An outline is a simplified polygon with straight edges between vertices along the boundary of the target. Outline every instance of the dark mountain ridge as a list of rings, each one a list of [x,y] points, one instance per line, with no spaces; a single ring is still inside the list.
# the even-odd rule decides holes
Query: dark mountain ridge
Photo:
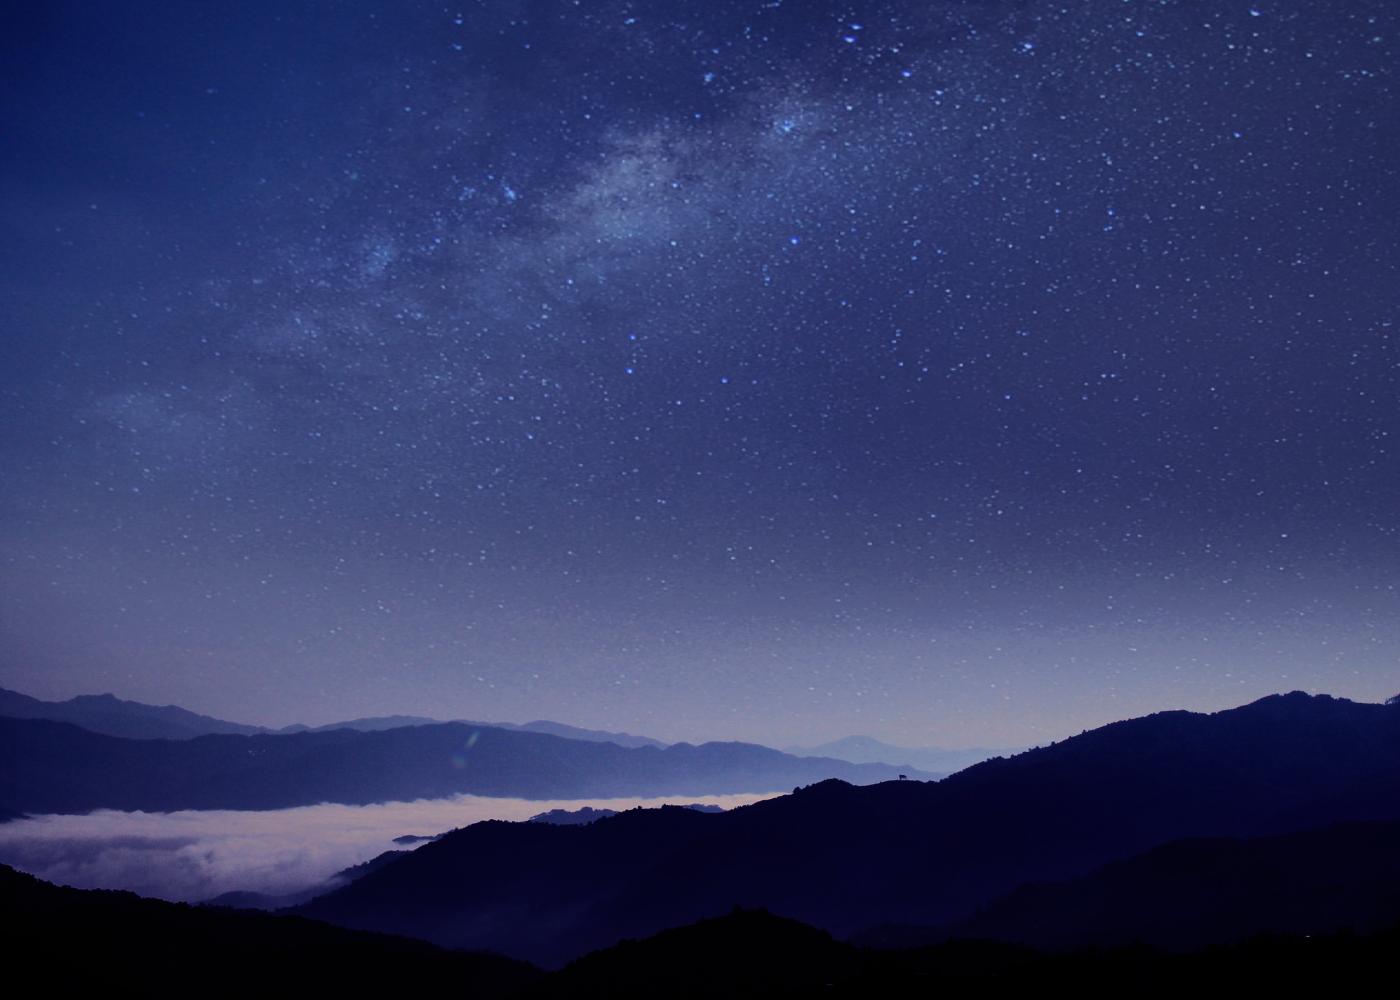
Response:
[[[326,802],[354,804],[445,797],[461,793],[541,799],[562,799],[770,792],[834,775],[857,782],[879,781],[893,775],[893,768],[790,756],[757,745],[734,743],[628,748],[605,742],[570,740],[546,734],[449,723],[364,732],[345,729],[284,735],[211,735],[183,741],[119,739],[58,722],[0,718],[0,758],[8,763],[0,774],[0,801],[25,813],[82,812],[100,808],[153,811],[188,809],[272,809]]]
[[[1173,840],[1191,837],[1260,836],[1349,821],[1400,820],[1400,712],[1394,708],[1293,693],[1210,715],[1170,711],[1103,727],[1060,743],[977,765],[937,783],[894,781],[863,788],[827,780],[796,793],[714,816],[677,809],[628,812],[581,827],[490,823],[467,826],[298,911],[348,926],[395,931],[453,947],[491,948],[551,965],[618,940],[724,913],[736,904],[767,909],[841,935],[885,923],[939,925],[954,922],[1027,882],[1068,879]]]

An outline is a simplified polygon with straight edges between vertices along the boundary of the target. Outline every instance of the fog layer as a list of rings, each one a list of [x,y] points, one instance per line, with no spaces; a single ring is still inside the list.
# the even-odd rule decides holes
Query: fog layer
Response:
[[[397,847],[392,839],[405,835],[429,835],[488,819],[521,820],[553,808],[574,809],[585,805],[618,810],[669,803],[709,803],[732,809],[770,796],[759,794],[548,801],[469,796],[357,806],[330,804],[271,811],[186,811],[167,813],[100,811],[83,815],[40,815],[0,825],[0,861],[54,883],[83,888],[127,889],[143,895],[178,901],[200,901],[237,889],[277,895],[298,892],[326,881],[338,871]]]

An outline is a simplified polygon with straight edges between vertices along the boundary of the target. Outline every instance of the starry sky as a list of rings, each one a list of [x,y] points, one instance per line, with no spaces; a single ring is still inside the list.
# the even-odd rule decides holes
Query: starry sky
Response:
[[[810,742],[856,732],[915,745],[1015,745],[1162,708],[1218,709],[1295,687],[1373,701],[1400,691],[1400,6],[1385,0],[952,0],[830,3],[825,0],[73,3],[55,0],[13,15],[1,42],[0,219],[0,684],[48,699],[100,691],[275,726],[391,712],[518,721],[541,717],[674,738]]]

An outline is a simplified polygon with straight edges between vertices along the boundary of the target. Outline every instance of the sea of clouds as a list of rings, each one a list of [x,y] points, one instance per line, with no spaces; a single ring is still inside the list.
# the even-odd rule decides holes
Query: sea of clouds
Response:
[[[80,888],[124,889],[167,900],[194,902],[239,890],[278,895],[299,893],[322,884],[339,871],[401,846],[392,841],[402,835],[432,835],[488,819],[521,820],[553,808],[574,809],[587,805],[617,810],[666,804],[705,803],[732,809],[770,796],[738,795],[544,801],[462,795],[451,798],[359,806],[327,804],[271,811],[186,811],[167,813],[99,811],[83,815],[42,815],[0,824],[0,862],[52,882]]]

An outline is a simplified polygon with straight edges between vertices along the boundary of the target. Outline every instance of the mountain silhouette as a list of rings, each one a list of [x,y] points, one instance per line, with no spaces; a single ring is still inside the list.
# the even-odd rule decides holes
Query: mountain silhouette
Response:
[[[405,846],[415,846],[422,843],[430,842],[439,838],[442,834],[424,835],[409,834],[398,836],[393,839],[393,843]]]
[[[83,695],[61,702],[48,702],[0,687],[0,716],[11,718],[38,719],[69,723],[97,733],[131,739],[190,739],[207,734],[238,734],[249,735],[264,731],[258,727],[249,726],[197,714],[173,705],[155,706],[119,699],[110,694]]]
[[[943,925],[962,920],[1025,883],[1068,879],[1182,838],[1264,836],[1343,822],[1400,820],[1400,711],[1296,692],[1211,715],[1171,711],[1105,726],[1057,744],[977,765],[936,783],[894,781],[862,788],[827,780],[779,798],[713,816],[677,808],[630,811],[583,826],[488,823],[467,826],[301,908],[297,911],[347,926],[403,933],[452,947],[486,948],[552,965],[619,941],[725,913],[735,906],[760,907],[843,936],[881,924]]]
[[[617,815],[617,810],[597,808],[586,806],[572,810],[557,808],[529,817],[529,822],[546,823],[558,825],[569,825],[586,824]],[[709,804],[688,803],[678,807],[702,812],[715,813],[724,811],[721,806]]]
[[[631,749],[607,742],[571,740],[546,734],[449,723],[364,732],[347,729],[280,735],[210,735],[182,741],[119,739],[58,722],[0,718],[0,799],[13,809],[34,813],[87,811],[100,808],[154,811],[189,809],[271,809],[326,802],[357,804],[469,794],[543,799],[771,792],[832,776],[859,782],[881,781],[895,774],[892,768],[792,756],[752,744],[724,743]]]
[[[574,825],[585,824],[616,815],[618,810],[606,809],[598,809],[591,807],[583,807],[575,810],[569,810],[558,808],[539,813],[530,817],[529,822],[554,824],[555,825]]]

